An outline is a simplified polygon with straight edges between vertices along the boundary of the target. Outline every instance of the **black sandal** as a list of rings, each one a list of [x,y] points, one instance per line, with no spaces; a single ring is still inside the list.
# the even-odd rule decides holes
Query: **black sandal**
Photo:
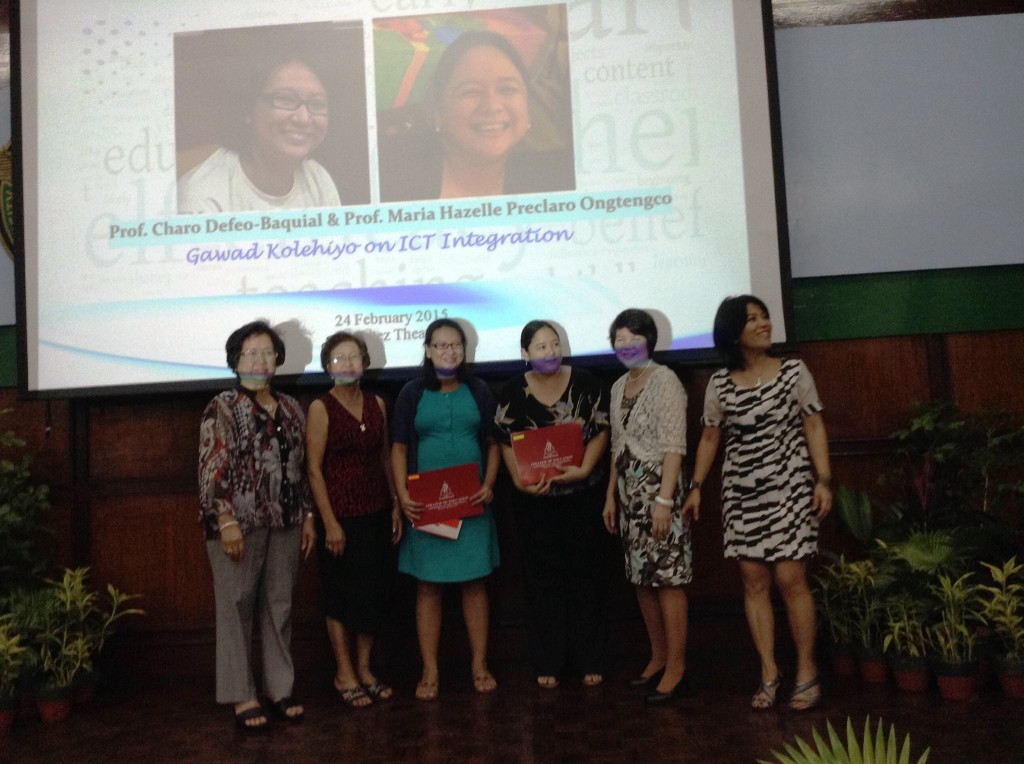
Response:
[[[751,699],[751,708],[756,711],[768,710],[775,705],[777,692],[781,682],[781,674],[773,680],[762,682],[758,687]]]
[[[261,704],[238,712],[234,713],[235,724],[238,729],[247,732],[261,732],[266,730],[269,726],[270,721],[267,713]],[[247,722],[263,717],[264,722],[257,724],[247,724]]]
[[[291,696],[287,696],[279,700],[270,702],[269,706],[273,714],[283,721],[290,723],[297,723],[303,721],[304,717],[304,710],[293,714],[288,714],[288,711],[302,705]]]

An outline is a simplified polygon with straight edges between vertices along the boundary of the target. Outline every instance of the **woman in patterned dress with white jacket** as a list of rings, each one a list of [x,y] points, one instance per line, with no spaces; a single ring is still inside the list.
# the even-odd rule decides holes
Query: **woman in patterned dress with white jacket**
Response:
[[[777,358],[770,355],[772,326],[766,304],[750,294],[724,299],[714,321],[714,344],[725,358],[728,366],[712,375],[706,390],[702,433],[685,507],[698,518],[702,484],[711,468],[724,428],[727,434],[722,483],[722,508],[725,557],[737,559],[744,588],[744,605],[751,634],[761,661],[761,679],[750,705],[759,710],[773,707],[781,678],[774,654],[774,620],[770,592],[773,579],[783,598],[797,654],[795,685],[788,704],[793,711],[816,707],[822,695],[813,653],[816,629],[813,599],[807,581],[806,562],[817,553],[818,523],[832,507],[828,442],[814,381],[803,361]]]
[[[692,554],[689,521],[681,505],[683,497],[682,463],[685,452],[686,393],[676,374],[651,359],[657,339],[657,327],[648,312],[631,308],[620,313],[609,328],[612,348],[628,371],[613,384],[610,399],[612,461],[603,519],[608,532],[621,535],[627,579],[634,585],[651,648],[650,662],[630,684],[649,689],[646,699],[651,704],[666,702],[687,690],[685,653],[687,633],[688,603],[683,585],[692,580]]]

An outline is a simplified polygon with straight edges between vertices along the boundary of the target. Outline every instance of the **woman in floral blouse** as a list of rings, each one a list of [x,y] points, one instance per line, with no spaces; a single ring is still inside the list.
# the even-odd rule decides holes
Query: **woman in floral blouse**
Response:
[[[292,598],[302,552],[307,558],[314,548],[315,528],[304,462],[304,415],[295,399],[271,390],[270,381],[285,356],[284,343],[267,323],[258,320],[233,331],[226,343],[227,362],[238,377],[239,386],[216,396],[207,406],[201,421],[199,462],[200,520],[204,527],[214,583],[216,610],[217,702],[233,705],[237,727],[252,731],[264,729],[270,720],[256,693],[251,666],[251,637],[254,618],[258,618],[262,649],[263,684],[270,711],[283,720],[294,722],[303,719],[304,707],[292,698],[294,671],[290,650]]]
[[[607,637],[604,604],[605,578],[594,564],[607,537],[602,533],[601,512],[605,475],[603,458],[608,446],[608,396],[598,380],[583,369],[563,365],[559,334],[550,322],[530,321],[521,332],[522,357],[530,369],[506,383],[499,396],[496,423],[499,427],[504,461],[515,485],[514,509],[522,550],[531,660],[539,686],[550,690],[558,686],[562,674],[568,672],[582,676],[584,685],[595,686],[603,682],[603,660]],[[573,422],[581,425],[585,447],[581,465],[560,467],[561,473],[526,486],[521,482],[511,446],[511,437],[514,432]]]

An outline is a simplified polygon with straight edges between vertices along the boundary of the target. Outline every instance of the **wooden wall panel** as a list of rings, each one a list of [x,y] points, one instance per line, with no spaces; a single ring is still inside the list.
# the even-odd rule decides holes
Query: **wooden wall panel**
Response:
[[[1024,420],[1024,396],[1021,391],[1024,374],[1024,332],[991,332],[983,333],[949,335],[946,339],[953,397],[959,406],[968,411],[991,410],[1007,410]]]
[[[16,390],[8,388],[0,388],[0,411],[10,410],[0,417],[0,432],[12,430],[27,443],[22,452],[31,456],[33,464],[33,473],[41,481],[55,488],[70,484],[72,468],[70,431],[71,427],[70,406],[69,401],[28,401],[19,399]]]
[[[804,359],[815,379],[818,391],[825,406],[824,414],[830,437],[834,440],[884,438],[906,423],[911,403],[930,398],[927,346],[923,338],[896,337],[879,339],[808,343],[800,347],[800,357]]]

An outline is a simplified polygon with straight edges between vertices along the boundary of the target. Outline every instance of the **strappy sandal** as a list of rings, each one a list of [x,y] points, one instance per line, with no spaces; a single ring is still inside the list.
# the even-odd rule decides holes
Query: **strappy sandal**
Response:
[[[289,714],[288,711],[297,708],[301,708],[302,704],[289,695],[276,701],[269,702],[269,707],[272,713],[280,720],[290,723],[297,723],[303,721],[304,717],[304,710]]]
[[[235,724],[238,729],[247,732],[264,732],[269,726],[270,722],[269,717],[265,709],[261,705],[257,705],[250,708],[234,713]],[[264,719],[261,723],[253,724],[246,723],[260,718]]]
[[[391,687],[385,684],[378,679],[364,687],[366,694],[375,701],[389,700],[393,696],[393,691]]]
[[[341,701],[351,708],[364,708],[372,705],[373,700],[360,685],[348,688],[336,688]],[[362,700],[368,701],[363,704]]]
[[[771,709],[775,704],[777,692],[781,682],[781,674],[773,680],[762,682],[758,687],[751,700],[751,708],[758,711]]]
[[[789,705],[790,710],[798,712],[810,710],[816,707],[820,704],[822,696],[820,678],[816,677],[813,679],[795,686],[790,696]]]

